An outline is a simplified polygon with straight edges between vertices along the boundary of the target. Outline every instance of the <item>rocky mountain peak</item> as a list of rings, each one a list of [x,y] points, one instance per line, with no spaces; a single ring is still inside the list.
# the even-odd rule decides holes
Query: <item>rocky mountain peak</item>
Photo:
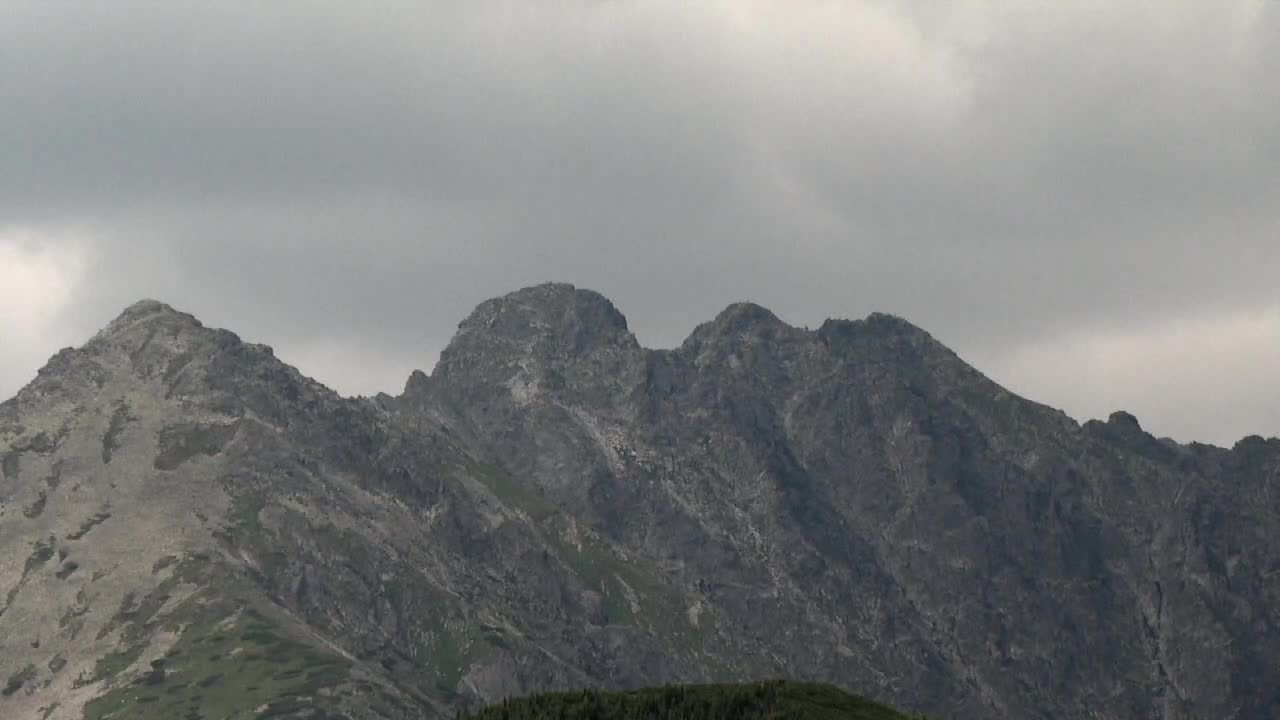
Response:
[[[718,314],[710,326],[722,331],[748,331],[763,328],[786,326],[772,311],[755,303],[743,301],[731,304]]]
[[[424,393],[430,384],[430,378],[426,373],[421,370],[414,370],[405,384],[404,393],[410,395]]]
[[[454,344],[480,334],[493,339],[515,342],[545,341],[581,350],[598,341],[629,339],[634,342],[624,317],[611,302],[599,293],[564,283],[548,283],[522,289],[482,303],[460,325]]]
[[[563,283],[548,283],[522,289],[482,303],[463,321],[451,342],[442,353],[433,377],[447,380],[474,377],[480,371],[488,381],[505,380],[512,368],[540,364],[569,364],[604,355],[638,353],[640,347],[623,314],[608,300],[598,293]]]
[[[788,675],[837,683],[943,718],[1275,718],[1277,611],[1279,440],[1248,437],[1231,451],[1154,439],[1126,412],[1080,426],[996,386],[921,329],[889,314],[825,322],[816,332],[790,326],[759,305],[735,302],[673,352],[640,349],[622,314],[598,293],[551,283],[483,303],[463,322],[433,375],[414,372],[402,398],[344,399],[254,345],[153,300],[134,304],[83,348],[63,351],[0,415],[0,718],[60,720],[261,714],[394,720],[452,716],[459,708],[535,690]]]
[[[1143,431],[1139,421],[1135,415],[1123,410],[1119,410],[1110,414],[1107,423],[1117,430],[1134,433]]]
[[[851,347],[857,345],[873,344],[896,340],[914,344],[936,343],[928,333],[901,317],[881,312],[873,312],[865,318],[857,320],[828,318],[817,331],[820,338],[831,347]]]
[[[158,301],[148,299],[131,304],[80,348],[63,348],[39,370],[35,380],[20,392],[15,401],[33,401],[46,396],[64,397],[79,402],[87,395],[102,392],[114,376],[133,377],[144,381],[159,377],[171,379],[176,371],[190,362],[197,354],[207,357],[215,350],[239,344],[239,338],[230,332],[206,328],[195,318]]]
[[[178,318],[185,318],[196,325],[202,324],[191,315],[177,310],[171,306],[158,300],[149,298],[143,298],[125,308],[112,324],[125,323],[158,316],[164,316]]]
[[[728,306],[711,321],[698,326],[676,352],[700,368],[707,369],[730,368],[734,373],[743,372],[751,374],[761,371],[771,378],[770,382],[782,382],[784,359],[803,352],[810,346],[815,347],[812,333],[789,325],[766,308],[751,302],[737,302]]]
[[[139,352],[145,352],[156,340],[163,340],[162,344],[183,346],[205,342],[221,335],[220,341],[226,343],[239,341],[238,337],[228,331],[208,328],[191,314],[180,311],[165,303],[151,299],[144,299],[130,305],[85,344],[83,351],[99,356],[116,352],[122,352],[131,356]]]
[[[927,332],[900,317],[884,313],[874,312],[860,320],[828,319],[817,329],[817,337],[832,355],[845,361],[870,361],[900,368],[930,369],[952,375],[969,377],[979,375],[975,370]]]
[[[1156,439],[1143,429],[1137,417],[1125,410],[1118,410],[1111,413],[1106,421],[1090,420],[1085,423],[1084,427],[1095,434],[1128,444],[1149,445],[1156,443]]]
[[[191,332],[211,332],[197,319],[193,315],[179,311],[167,304],[153,299],[143,299],[128,306],[121,313],[94,336],[86,347],[88,349],[102,345],[114,345],[127,342],[131,339],[143,339],[161,331],[171,334]]]
[[[46,396],[63,397],[83,406],[96,396],[112,395],[126,403],[142,403],[145,396],[202,407],[208,412],[232,418],[250,409],[259,416],[281,422],[295,404],[305,402],[313,406],[339,403],[341,397],[278,359],[270,346],[247,342],[231,331],[206,326],[196,317],[157,300],[147,299],[131,304],[80,348],[68,348],[55,355],[19,397],[34,400]]]

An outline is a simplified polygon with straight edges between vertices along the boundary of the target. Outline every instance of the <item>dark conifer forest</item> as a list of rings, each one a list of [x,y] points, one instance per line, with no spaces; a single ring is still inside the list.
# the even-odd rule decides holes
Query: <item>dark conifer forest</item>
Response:
[[[548,693],[501,702],[474,713],[459,714],[458,720],[800,720],[909,720],[907,716],[875,702],[846,693],[833,686],[824,684],[771,681],[761,683],[667,686],[631,691],[587,691]]]

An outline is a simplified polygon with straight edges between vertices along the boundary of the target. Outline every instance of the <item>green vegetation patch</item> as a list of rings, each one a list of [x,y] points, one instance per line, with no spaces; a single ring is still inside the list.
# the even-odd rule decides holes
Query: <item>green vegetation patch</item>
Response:
[[[111,517],[111,513],[104,508],[82,522],[77,530],[67,535],[67,538],[74,541],[82,538],[86,535],[95,527],[101,524]]]
[[[13,603],[19,593],[28,581],[30,574],[39,569],[51,559],[55,553],[56,537],[50,536],[47,541],[41,540],[34,543],[32,552],[25,561],[22,575],[17,584],[9,589],[6,595],[4,607],[0,607],[0,614],[4,613]]]
[[[492,492],[505,504],[524,511],[534,522],[541,522],[555,513],[555,506],[530,485],[517,480],[500,467],[491,464],[483,463],[467,458],[464,465],[465,471],[480,482]]]
[[[133,667],[140,653],[132,648],[99,661],[99,671],[112,671],[117,686],[86,704],[84,720],[172,720],[234,720],[240,718],[265,718],[309,712],[312,718],[330,717],[327,690],[345,681],[351,664],[345,658],[322,651],[292,638],[278,624],[251,608],[238,607],[228,601],[196,597],[184,602],[167,621],[166,630],[179,632],[179,639],[166,655],[126,676],[120,666]]]
[[[567,543],[553,533],[548,533],[546,538],[559,557],[580,580],[586,588],[600,592],[603,598],[603,610],[608,624],[633,625],[637,619],[628,597],[627,585],[636,593],[636,600],[642,612],[646,609],[637,589],[627,578],[639,574],[604,544],[593,540],[584,540],[579,547]]]
[[[21,670],[9,676],[8,680],[2,689],[0,689],[0,696],[8,697],[16,693],[29,682],[36,678],[37,671],[34,665],[29,664]]]
[[[21,469],[21,451],[15,450],[11,450],[0,457],[0,471],[6,479],[10,479],[17,478]]]
[[[234,496],[224,526],[215,531],[215,537],[232,547],[237,547],[241,544],[253,539],[262,532],[260,514],[267,504],[266,496],[258,492],[244,492]]]
[[[845,692],[831,685],[777,681],[743,684],[669,686],[622,692],[592,691],[549,693],[503,702],[472,713],[460,713],[459,720],[664,720],[670,718],[693,720],[910,720],[911,716],[903,715],[886,706]]]
[[[64,466],[64,461],[58,460],[53,464],[49,475],[45,478],[45,482],[51,490],[56,490],[61,483]]]
[[[33,546],[33,550],[25,562],[22,576],[20,582],[25,582],[30,574],[41,567],[51,559],[55,553],[56,538],[51,537],[46,540],[37,541]]]
[[[55,574],[56,577],[61,580],[65,580],[77,571],[80,567],[78,563],[74,561],[66,561]]]
[[[24,516],[29,519],[33,519],[40,516],[44,511],[49,496],[45,490],[40,490],[37,498],[31,505],[24,507],[23,512]]]
[[[159,434],[159,453],[154,461],[154,466],[161,470],[174,470],[183,463],[198,455],[213,456],[219,454],[222,450],[234,437],[239,427],[239,421],[227,424],[199,423],[181,423],[165,429]]]
[[[402,655],[392,658],[384,658],[384,667],[398,675],[406,673],[416,676],[414,681],[433,680],[434,692],[447,699],[453,699],[457,693],[457,685],[470,668],[492,656],[503,645],[493,639],[501,637],[502,629],[480,624],[464,622],[465,614],[458,599],[423,582],[415,582],[411,577],[396,577],[386,583],[386,596],[391,604],[403,613],[418,611],[421,634],[420,653],[414,658]]]
[[[110,464],[114,451],[121,447],[120,437],[129,423],[138,419],[130,415],[130,408],[125,401],[121,399],[115,408],[106,431],[102,437],[102,459],[104,464]]]
[[[75,686],[81,686],[102,680],[109,679],[125,671],[134,664],[146,649],[146,644],[140,643],[135,645],[114,651],[99,658],[95,664],[94,674],[87,680],[77,680]]]
[[[684,601],[678,592],[662,579],[657,571],[639,558],[624,559],[605,541],[585,536],[577,547],[568,543],[555,532],[544,532],[544,538],[560,558],[587,588],[600,592],[603,597],[603,609],[607,623],[645,627],[660,636],[670,639],[676,647],[691,651],[701,647],[706,630],[694,626],[688,618]]]
[[[116,613],[98,633],[97,639],[103,639],[117,628],[124,626],[122,637],[127,642],[136,642],[148,636],[153,628],[149,623],[170,598],[170,594],[180,580],[175,577],[166,580],[139,601],[133,592],[128,593],[122,598],[120,606]]]

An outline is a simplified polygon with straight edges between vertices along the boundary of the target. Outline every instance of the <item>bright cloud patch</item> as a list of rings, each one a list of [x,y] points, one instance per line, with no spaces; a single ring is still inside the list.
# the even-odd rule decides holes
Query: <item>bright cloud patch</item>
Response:
[[[344,393],[399,390],[410,367],[428,368],[466,314],[479,302],[529,284],[557,279],[601,291],[622,308],[642,343],[669,348],[732,301],[750,299],[803,326],[880,310],[907,317],[1016,390],[1089,417],[1128,407],[1158,432],[1225,443],[1246,432],[1277,433],[1274,319],[1261,310],[1208,316],[1222,308],[1263,308],[1274,302],[1280,141],[1280,2],[1273,0],[994,3],[985,0],[817,2],[765,0],[533,3],[522,0],[395,2],[368,13],[347,4],[275,2],[249,12],[223,3],[66,3],[11,0],[0,4],[0,46],[22,66],[0,81],[0,220],[0,395],[16,389],[59,345],[78,343],[133,301],[150,296],[279,349],[282,356]],[[56,233],[3,233],[16,228],[93,227],[74,252]]]
[[[0,399],[8,399],[57,348],[73,343],[63,323],[63,313],[71,301],[86,266],[85,255],[77,244],[54,242],[33,233],[17,231],[0,232],[0,346]]]
[[[982,364],[991,371],[992,377],[1020,394],[1060,407],[1078,419],[1105,418],[1112,410],[1125,409],[1135,413],[1150,432],[1184,441],[1196,440],[1229,446],[1247,434],[1280,435],[1275,409],[1280,406],[1280,389],[1273,380],[1280,363],[1280,304],[1272,307],[1206,315],[1126,332],[1112,331],[1051,337],[1020,347],[1006,357]]]
[[[297,344],[281,344],[275,347],[276,353],[283,361],[294,365],[302,373],[319,381],[345,395],[361,395],[372,396],[382,392],[398,394],[414,369],[430,369],[429,357],[406,356],[390,348],[370,347],[359,338],[337,339],[324,338]]]

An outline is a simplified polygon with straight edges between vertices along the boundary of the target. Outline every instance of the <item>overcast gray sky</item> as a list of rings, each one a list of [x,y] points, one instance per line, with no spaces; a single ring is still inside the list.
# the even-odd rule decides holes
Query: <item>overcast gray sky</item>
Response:
[[[1010,389],[1088,419],[1125,407],[1155,433],[1227,444],[1246,434],[1280,435],[1280,1],[1117,2],[623,2],[275,3],[35,2],[0,2],[0,396],[10,397],[58,347],[80,343],[134,299],[153,296],[276,349],[278,355],[343,393],[398,392],[412,368],[430,369],[458,323],[477,302],[528,284],[556,279],[599,290],[616,302],[646,346],[672,347],[731,301],[753,299],[796,325],[884,310],[909,318]]]

